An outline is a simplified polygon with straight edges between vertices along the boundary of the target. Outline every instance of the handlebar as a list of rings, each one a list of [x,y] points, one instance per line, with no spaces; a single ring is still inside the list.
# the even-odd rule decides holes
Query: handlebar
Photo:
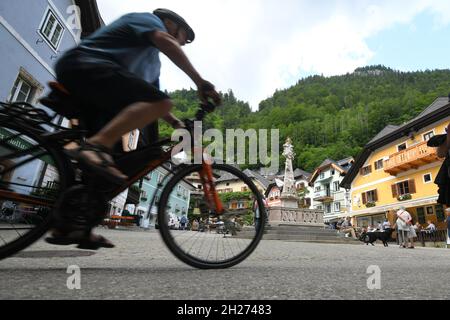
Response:
[[[207,104],[202,104],[200,105],[198,110],[194,119],[187,119],[183,120],[183,124],[184,123],[187,130],[190,131],[194,130],[194,122],[199,121],[203,121],[208,114],[212,113],[216,110],[216,106],[212,103],[208,101]]]

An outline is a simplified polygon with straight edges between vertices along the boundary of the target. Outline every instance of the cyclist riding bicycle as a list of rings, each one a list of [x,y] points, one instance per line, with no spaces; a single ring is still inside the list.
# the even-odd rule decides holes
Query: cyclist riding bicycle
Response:
[[[213,84],[203,79],[180,47],[195,40],[195,33],[186,21],[176,13],[166,9],[158,9],[151,13],[131,13],[100,29],[85,39],[75,48],[67,52],[56,64],[57,79],[71,95],[80,102],[80,107],[85,109],[87,127],[89,136],[85,144],[66,151],[71,157],[113,183],[122,184],[128,177],[117,168],[112,157],[112,150],[124,135],[136,129],[145,129],[144,133],[152,130],[152,125],[162,118],[176,129],[185,125],[171,113],[173,104],[169,97],[159,89],[159,80],[161,64],[159,57],[159,52],[163,53],[193,80],[197,87],[201,101],[205,103],[210,97],[216,105],[221,105],[221,99]],[[81,235],[67,226],[60,226],[47,241],[54,244],[74,244],[87,241],[85,236]],[[91,235],[88,240],[93,249],[100,247],[114,247],[111,243],[102,237]]]

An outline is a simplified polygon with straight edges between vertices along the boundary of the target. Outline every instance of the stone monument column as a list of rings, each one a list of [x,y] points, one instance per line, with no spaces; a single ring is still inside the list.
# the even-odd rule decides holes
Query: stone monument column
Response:
[[[295,158],[295,154],[291,139],[289,137],[284,145],[284,150],[283,154],[286,158],[284,184],[283,191],[280,198],[281,202],[281,207],[286,208],[297,209],[299,208],[298,204],[299,200],[295,184],[295,180],[293,166],[293,161]]]

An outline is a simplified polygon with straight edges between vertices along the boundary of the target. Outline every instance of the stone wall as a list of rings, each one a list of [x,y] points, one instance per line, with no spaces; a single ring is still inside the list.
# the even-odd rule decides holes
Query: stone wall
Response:
[[[280,207],[272,207],[268,209],[268,216],[270,224],[297,224],[301,225],[324,226],[324,212],[319,210],[301,209],[295,209]]]

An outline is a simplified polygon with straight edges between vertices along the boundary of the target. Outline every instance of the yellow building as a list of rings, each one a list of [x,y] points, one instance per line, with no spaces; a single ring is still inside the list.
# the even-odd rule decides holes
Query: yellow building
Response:
[[[240,192],[247,192],[249,191],[246,184],[240,179],[230,173],[226,173],[216,181],[216,187],[219,193]],[[271,182],[258,173],[247,169],[243,173],[249,177],[254,183],[262,195],[263,195],[270,184]]]
[[[446,228],[444,222],[445,216],[443,207],[437,203],[438,195],[438,187],[433,183],[442,165],[443,159],[437,158],[437,149],[427,147],[427,141],[435,135],[443,134],[450,121],[450,107],[449,98],[439,98],[416,118],[401,126],[388,126],[377,135],[366,147],[342,182],[341,186],[347,189],[351,189],[351,215],[356,226],[363,227],[370,225],[376,226],[387,217],[393,224],[396,219],[396,211],[403,205],[413,216],[414,221],[426,226],[428,221],[432,221],[440,228]]]

